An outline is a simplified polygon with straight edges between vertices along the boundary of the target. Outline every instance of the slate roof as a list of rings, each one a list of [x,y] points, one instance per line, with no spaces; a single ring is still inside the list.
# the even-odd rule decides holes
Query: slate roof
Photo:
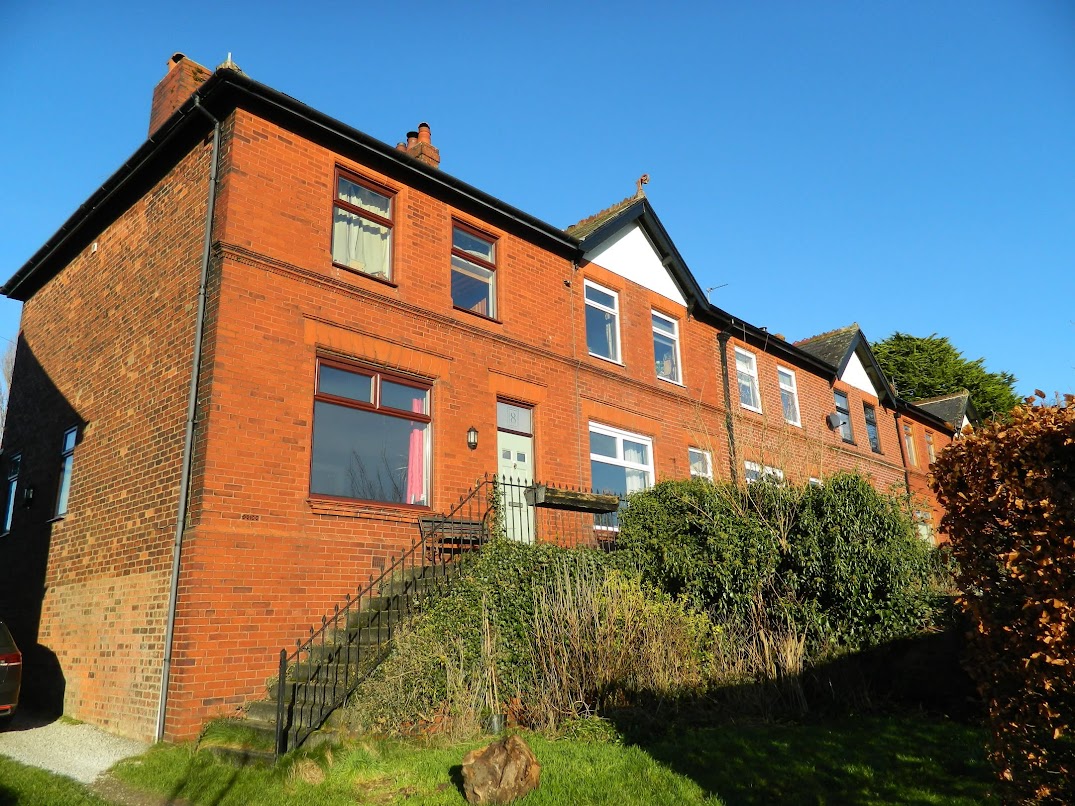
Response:
[[[795,346],[834,367],[839,368],[860,331],[858,323],[852,323],[851,325],[795,342]]]
[[[636,194],[617,203],[566,228],[565,233],[581,241],[597,230],[604,224],[616,217],[636,202],[644,198],[644,195]]]
[[[976,416],[967,413],[974,408],[970,405],[969,390],[964,389],[959,392],[915,401],[915,405],[939,417],[945,421],[952,424],[957,430],[962,426],[964,416],[968,415],[973,421]]]

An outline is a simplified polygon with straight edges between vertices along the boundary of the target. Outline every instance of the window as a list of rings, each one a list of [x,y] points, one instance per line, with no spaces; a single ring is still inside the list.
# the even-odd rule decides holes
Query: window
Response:
[[[590,355],[618,362],[620,361],[620,350],[618,330],[618,295],[612,291],[585,280],[586,330],[587,345]]]
[[[843,440],[849,443],[853,443],[853,433],[850,418],[850,414],[848,397],[846,393],[839,391],[834,391],[834,397],[836,412],[839,418],[839,431]]]
[[[12,525],[18,479],[21,463],[21,454],[15,454],[8,460],[5,504],[2,533],[10,532]]]
[[[934,542],[934,531],[931,512],[924,510],[915,510],[914,517],[915,531],[919,538],[932,545]]]
[[[618,494],[622,496],[648,488],[653,482],[652,440],[646,437],[591,423],[589,427],[591,468],[591,479],[594,489]]]
[[[387,189],[353,175],[338,170],[336,180],[336,192],[333,205],[332,258],[334,264],[386,280],[392,280],[391,238],[392,226],[392,193]]]
[[[315,395],[311,478],[310,489],[313,494],[369,501],[429,506],[431,416],[429,384],[328,360],[319,360]]]
[[[710,452],[690,447],[688,452],[690,469],[690,474],[692,478],[703,478],[713,481],[712,461]]]
[[[770,466],[764,466],[756,462],[750,461],[744,463],[746,481],[749,484],[764,480],[776,484],[782,484],[785,479],[784,473],[781,469]]]
[[[917,466],[917,458],[914,441],[912,425],[904,422],[903,427],[904,440],[908,463],[913,466]]]
[[[677,383],[681,383],[679,355],[678,324],[675,320],[651,310],[656,374],[658,378]]]
[[[742,407],[761,413],[761,404],[755,355],[739,348],[735,348],[736,366],[740,400]]]
[[[930,464],[936,461],[936,456],[933,436],[932,432],[925,432],[925,440],[927,451],[928,460]]]
[[[61,456],[61,465],[56,503],[55,517],[62,517],[67,513],[73,465],[73,457],[77,435],[77,427],[73,427],[64,432]]]
[[[872,450],[877,453],[881,453],[878,428],[877,428],[875,407],[864,402],[864,414],[867,436]]]
[[[788,423],[797,426],[801,425],[795,373],[779,366],[777,371],[784,419]]]
[[[468,227],[456,224],[453,228],[451,263],[451,293],[454,307],[490,318],[496,318],[496,244],[494,240]]]
[[[809,486],[814,487],[822,487],[823,483],[821,479],[817,477],[810,477],[808,482]]]

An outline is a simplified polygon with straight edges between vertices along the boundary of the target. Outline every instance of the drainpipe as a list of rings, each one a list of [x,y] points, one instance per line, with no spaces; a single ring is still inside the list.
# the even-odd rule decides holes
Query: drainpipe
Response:
[[[739,480],[738,464],[734,430],[734,420],[732,414],[728,360],[727,353],[727,345],[731,335],[725,331],[721,331],[717,336],[719,347],[723,393],[725,408],[725,420],[729,451],[729,459],[731,478],[732,483],[737,485]]]
[[[210,265],[212,235],[218,179],[221,123],[201,105],[199,96],[194,95],[195,108],[205,114],[213,124],[213,136],[209,187],[193,352],[192,371],[189,392],[177,511],[177,522],[173,550],[173,558],[164,649],[164,657],[156,733],[156,742],[163,740],[176,615],[181,553],[189,500],[189,488],[192,466],[192,453],[206,305],[207,287]]]
[[[910,479],[907,458],[904,443],[904,435],[902,429],[901,419],[898,409],[894,409],[894,419],[897,431],[897,435],[904,475],[907,505],[909,513],[913,516],[912,497],[910,486]]]

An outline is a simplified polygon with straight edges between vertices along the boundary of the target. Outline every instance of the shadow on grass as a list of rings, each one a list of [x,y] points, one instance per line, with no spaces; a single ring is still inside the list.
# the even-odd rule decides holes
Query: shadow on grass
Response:
[[[958,664],[958,638],[949,633],[939,633],[897,642],[811,669],[801,676],[766,684],[730,686],[702,699],[656,703],[607,715],[628,740],[674,771],[688,777],[729,806],[761,804],[978,804],[987,800],[991,778],[984,751],[986,735],[980,724],[981,705],[974,700],[972,687]]]

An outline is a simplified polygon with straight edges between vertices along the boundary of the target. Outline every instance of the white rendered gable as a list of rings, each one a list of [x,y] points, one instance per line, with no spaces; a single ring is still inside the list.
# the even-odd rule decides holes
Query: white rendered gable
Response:
[[[685,306],[686,302],[651,242],[637,223],[632,224],[593,250],[585,254],[585,259],[678,303]]]
[[[876,389],[865,369],[857,353],[853,353],[840,379],[847,383],[851,386],[867,393],[875,397],[880,398],[880,391]]]

